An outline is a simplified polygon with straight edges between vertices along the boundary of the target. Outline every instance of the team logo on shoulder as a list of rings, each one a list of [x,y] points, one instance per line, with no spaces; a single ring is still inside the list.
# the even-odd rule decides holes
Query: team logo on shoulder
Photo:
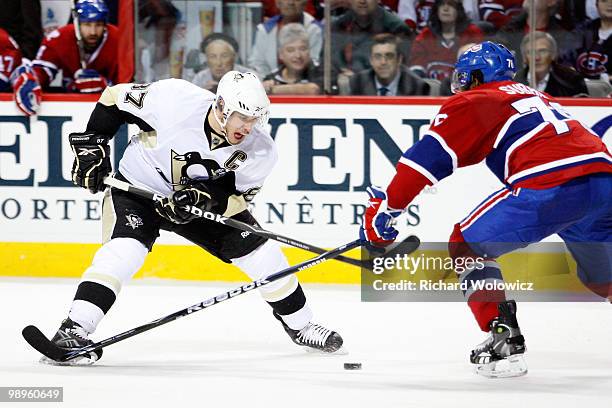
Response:
[[[444,120],[448,118],[448,115],[446,114],[439,114],[434,118],[433,125],[433,126],[437,126],[441,124]]]
[[[137,215],[133,214],[129,214],[127,215],[126,216],[127,222],[125,225],[130,227],[134,230],[143,225],[143,223],[142,218]]]

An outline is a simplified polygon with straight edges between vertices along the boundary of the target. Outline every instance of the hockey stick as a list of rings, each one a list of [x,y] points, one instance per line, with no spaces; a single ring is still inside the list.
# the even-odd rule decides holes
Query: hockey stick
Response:
[[[332,259],[353,248],[360,247],[364,243],[360,240],[356,240],[326,252],[316,257],[277,272],[265,278],[260,279],[221,294],[166,316],[98,342],[79,349],[67,352],[50,341],[37,327],[30,325],[24,328],[22,332],[24,339],[35,349],[47,357],[58,362],[64,362],[108,346],[193,313],[207,308],[255,289],[266,285],[297,272],[310,268],[327,260]]]
[[[243,222],[211,212],[202,210],[196,207],[191,206],[187,206],[189,212],[199,217],[247,232],[270,239],[311,252],[319,254],[324,254],[326,250],[315,246],[280,235],[271,232]],[[164,198],[164,196],[135,186],[127,182],[122,181],[112,177],[106,177],[104,181],[106,185],[128,192],[149,200],[158,201]],[[355,266],[364,268],[368,268],[368,263],[361,260],[343,256],[339,256],[335,259]]]

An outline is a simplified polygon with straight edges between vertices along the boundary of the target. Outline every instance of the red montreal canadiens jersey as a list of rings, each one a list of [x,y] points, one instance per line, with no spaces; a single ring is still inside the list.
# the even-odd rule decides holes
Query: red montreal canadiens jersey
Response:
[[[82,69],[81,65],[78,46],[73,25],[69,24],[58,29],[47,35],[41,45],[33,62],[33,66],[41,85],[45,87],[52,81],[61,69],[64,79],[71,80],[77,70]],[[105,33],[101,43],[95,51],[89,57],[86,68],[95,70],[112,83],[119,83],[118,47],[119,39],[119,31],[117,27],[107,24]]]
[[[601,172],[612,172],[612,157],[601,139],[587,127],[572,117],[550,96],[513,81],[504,81],[485,84],[452,97],[445,102],[422,139],[405,152],[400,161],[423,175],[433,184],[450,175],[456,168],[472,165],[485,160],[487,166],[501,182],[513,188],[518,187],[537,189],[550,188],[587,174]]]
[[[480,0],[479,5],[481,18],[485,21],[491,22],[498,29],[507,24],[514,15],[520,14],[523,10],[523,0]]]
[[[10,37],[6,31],[0,28],[0,91],[5,90],[2,86],[8,86],[10,76],[14,69],[21,64],[22,54],[16,42]],[[6,88],[10,90],[10,87]]]

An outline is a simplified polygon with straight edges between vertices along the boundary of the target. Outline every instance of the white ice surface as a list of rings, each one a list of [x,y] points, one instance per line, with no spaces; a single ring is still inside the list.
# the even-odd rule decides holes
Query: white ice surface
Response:
[[[21,329],[28,324],[35,324],[49,336],[54,332],[67,311],[76,287],[77,280],[13,279],[0,279],[0,386],[64,386],[64,403],[41,405],[68,407],[264,407],[268,408],[385,407],[518,407],[607,407],[612,405],[612,306],[605,303],[523,303],[519,305],[519,320],[528,344],[527,360],[530,371],[525,377],[493,380],[475,376],[467,359],[469,349],[484,338],[464,303],[361,303],[358,286],[305,285],[305,289],[318,321],[341,332],[350,355],[330,356],[307,353],[292,344],[257,293],[249,293],[108,347],[101,361],[91,367],[58,367],[38,364],[39,355],[21,337]],[[125,286],[117,302],[94,334],[94,339],[102,339],[183,308],[234,287],[235,283],[194,283],[149,280],[132,282]],[[344,371],[343,362],[362,362],[362,371]],[[21,402],[17,407],[40,406]],[[0,402],[0,408],[12,405]]]

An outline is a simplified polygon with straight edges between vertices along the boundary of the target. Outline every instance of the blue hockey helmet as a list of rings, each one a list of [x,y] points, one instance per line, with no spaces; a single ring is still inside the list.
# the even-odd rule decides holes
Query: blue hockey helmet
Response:
[[[486,41],[482,43],[474,45],[458,57],[453,74],[451,85],[451,92],[456,93],[470,89],[471,85],[476,78],[481,84],[486,83],[513,79],[516,72],[516,64],[513,54],[504,46],[494,42]]]
[[[80,23],[91,22],[95,22],[102,21],[106,23],[108,22],[109,11],[107,6],[104,0],[78,0],[75,6],[77,16]]]

